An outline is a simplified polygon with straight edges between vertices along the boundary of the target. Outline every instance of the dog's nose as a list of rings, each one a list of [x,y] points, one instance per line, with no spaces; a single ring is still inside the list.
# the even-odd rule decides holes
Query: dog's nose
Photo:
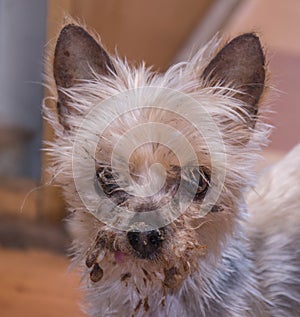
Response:
[[[162,229],[159,229],[155,230],[143,232],[140,232],[128,231],[127,236],[129,243],[134,250],[136,254],[139,258],[145,259],[149,259],[153,258],[154,254],[159,250],[163,242],[164,238],[164,230]]]

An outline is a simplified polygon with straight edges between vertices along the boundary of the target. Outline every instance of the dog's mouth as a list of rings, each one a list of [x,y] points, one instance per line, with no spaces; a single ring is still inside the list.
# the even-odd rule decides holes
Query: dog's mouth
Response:
[[[104,274],[104,272],[101,264],[104,258],[106,258],[109,254],[113,255],[112,259],[112,263],[115,264],[120,264],[124,263],[126,259],[127,253],[124,252],[119,250],[110,250],[106,248],[103,249],[99,243],[94,244],[94,248],[90,248],[87,253],[85,264],[90,270],[90,277],[91,281],[95,283],[100,281],[102,278]]]
[[[160,281],[162,286],[169,289],[176,289],[182,282],[190,272],[196,269],[198,261],[194,262],[188,255],[188,248],[183,252],[176,254],[165,253],[165,249],[171,250],[168,245],[163,246],[168,235],[167,228],[158,229],[144,232],[137,232],[131,231],[127,232],[127,244],[124,238],[124,232],[121,236],[117,232],[103,231],[99,232],[93,244],[87,251],[85,264],[89,270],[89,278],[94,283],[100,282],[105,274],[105,271],[113,267],[116,272],[120,271],[121,281],[128,277],[135,275],[135,270],[130,270],[133,264],[135,268],[139,267],[139,271],[144,275],[144,280],[149,280],[149,282],[156,280]],[[198,256],[201,254],[206,254],[206,246],[197,245],[193,245],[193,249],[197,251]],[[110,276],[106,274],[106,279]],[[190,242],[188,247],[191,248]]]
[[[159,254],[165,237],[165,228],[145,232],[133,232],[129,231],[126,236],[127,242],[124,247],[123,235],[122,238],[123,243],[118,243],[120,242],[117,234],[110,232],[99,232],[93,244],[87,251],[85,260],[85,264],[90,271],[90,278],[93,282],[97,282],[101,280],[104,274],[103,270],[104,264],[103,260],[106,259],[111,262],[111,265],[121,265],[127,261],[130,256],[136,259],[145,260],[157,260]]]
[[[113,251],[116,263],[121,264],[125,261],[125,256],[126,258],[127,253],[120,251],[114,251],[114,253]]]
[[[109,237],[99,232],[92,246],[88,250],[86,254],[86,266],[89,268],[93,266],[96,262],[99,263],[110,253],[114,255],[115,262],[119,264],[124,262],[126,256],[131,255],[137,258],[142,259],[146,259],[151,260],[155,255],[161,248],[165,237],[165,228],[161,228],[155,230],[143,232],[139,232],[131,231],[127,232],[127,246],[122,248],[119,246],[117,235],[113,234]]]

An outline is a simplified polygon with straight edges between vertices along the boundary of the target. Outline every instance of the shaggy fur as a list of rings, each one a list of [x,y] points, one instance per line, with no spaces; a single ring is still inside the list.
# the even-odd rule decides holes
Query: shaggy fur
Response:
[[[265,83],[265,61],[258,38],[253,34],[244,34],[224,46],[215,38],[187,62],[174,65],[164,74],[154,73],[144,65],[132,66],[118,57],[110,57],[95,39],[82,26],[68,25],[62,29],[56,45],[54,60],[54,76],[58,91],[58,116],[45,107],[45,113],[57,136],[49,149],[53,159],[51,172],[56,183],[62,186],[71,214],[68,224],[73,237],[74,262],[81,267],[86,297],[84,309],[89,316],[204,316],[282,316],[300,316],[300,261],[299,246],[300,218],[299,161],[299,149],[261,177],[261,184],[254,189],[255,175],[253,167],[258,158],[256,153],[267,141],[270,127],[263,122],[264,108],[258,106]],[[182,212],[177,210],[191,191],[193,196]],[[185,184],[179,196],[175,199],[180,184]],[[246,205],[245,197],[250,188],[251,194]],[[298,170],[292,167],[298,163]]]

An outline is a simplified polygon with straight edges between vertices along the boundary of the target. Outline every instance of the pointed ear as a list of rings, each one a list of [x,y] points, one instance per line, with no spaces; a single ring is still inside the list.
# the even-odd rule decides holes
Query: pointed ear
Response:
[[[235,94],[234,98],[241,100],[245,103],[245,107],[248,113],[249,117],[245,118],[251,127],[254,127],[255,123],[255,119],[258,109],[258,102],[264,89],[265,83],[265,59],[262,47],[258,37],[252,33],[246,33],[235,38],[222,48],[205,69],[202,76],[208,86],[213,86],[222,83],[222,85],[234,88],[241,92]]]
[[[107,53],[90,34],[81,27],[71,24],[64,27],[61,31],[56,44],[53,68],[54,76],[58,91],[58,100],[57,104],[59,117],[62,124],[68,129],[69,127],[66,121],[66,116],[73,112],[68,103],[68,97],[58,88],[69,88],[83,80],[93,79],[94,77],[93,72],[103,75],[109,75],[116,72],[115,71],[114,67]]]

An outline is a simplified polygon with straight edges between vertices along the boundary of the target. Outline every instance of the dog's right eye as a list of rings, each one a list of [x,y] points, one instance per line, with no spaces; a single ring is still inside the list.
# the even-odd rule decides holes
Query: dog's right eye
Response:
[[[104,193],[105,194],[109,197],[111,197],[113,194],[115,192],[120,188],[115,179],[113,175],[112,170],[110,167],[102,167],[98,169],[96,173],[97,179],[100,186]]]
[[[113,172],[111,168],[112,167],[105,166],[107,167],[101,167],[97,170],[96,175],[97,179],[97,183],[100,187],[105,195],[110,198],[118,205],[122,204],[124,202],[128,199],[129,195],[129,194],[120,187],[116,180]]]

